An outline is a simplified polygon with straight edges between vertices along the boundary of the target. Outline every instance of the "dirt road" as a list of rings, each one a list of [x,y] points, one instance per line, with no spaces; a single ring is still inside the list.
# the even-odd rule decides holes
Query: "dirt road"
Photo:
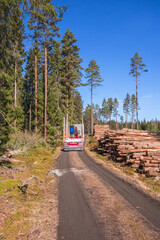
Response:
[[[57,169],[54,171],[57,176],[59,191],[59,217],[58,240],[64,239],[69,240],[88,240],[115,239],[119,240],[124,239],[154,239],[160,239],[159,231],[160,227],[160,204],[154,201],[127,183],[112,174],[96,163],[87,155],[85,151],[80,152],[65,152],[61,154],[57,162]]]

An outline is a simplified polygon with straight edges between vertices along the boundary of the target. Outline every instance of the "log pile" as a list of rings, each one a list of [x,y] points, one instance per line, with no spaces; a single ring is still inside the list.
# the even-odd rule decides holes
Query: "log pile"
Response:
[[[103,137],[105,133],[105,132],[109,130],[109,125],[95,125],[94,128],[94,136],[97,138]]]
[[[104,137],[97,137],[98,143],[98,153],[103,154],[101,155],[107,156],[114,161],[122,162],[120,163],[130,165],[133,167],[137,168],[139,172],[144,173],[149,175],[153,175],[157,172],[160,172],[160,133],[151,133],[146,131],[142,131],[130,129],[125,129],[120,130],[106,130]]]

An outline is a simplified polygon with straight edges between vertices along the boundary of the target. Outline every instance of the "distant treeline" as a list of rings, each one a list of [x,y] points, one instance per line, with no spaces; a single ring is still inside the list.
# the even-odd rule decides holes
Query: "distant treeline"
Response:
[[[93,106],[93,119],[94,125],[97,124],[109,124],[110,128],[111,129],[115,130],[116,129],[128,128],[133,129],[137,129],[137,126],[135,117],[136,107],[135,100],[135,96],[133,93],[131,97],[130,96],[127,92],[126,98],[124,100],[123,104],[123,108],[124,116],[119,114],[119,103],[117,99],[118,98],[112,99],[113,98],[104,99],[102,103],[102,107],[101,107],[97,104]],[[156,119],[154,120],[146,121],[145,119],[142,121],[138,121],[138,129],[141,130],[145,130],[153,132],[160,132],[160,121]],[[91,129],[90,127],[91,123],[90,116],[91,107],[88,103],[84,111],[84,116],[85,132],[87,133],[91,133]]]

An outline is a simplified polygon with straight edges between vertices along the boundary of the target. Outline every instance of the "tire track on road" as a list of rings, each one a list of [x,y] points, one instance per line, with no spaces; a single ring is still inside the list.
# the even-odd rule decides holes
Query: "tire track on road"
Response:
[[[58,236],[58,240],[64,239],[67,240],[104,240],[104,237],[100,231],[96,220],[93,213],[88,204],[86,199],[83,194],[80,184],[77,179],[73,172],[69,171],[71,167],[70,154],[69,152],[63,152],[60,156],[57,162],[57,168],[63,170],[69,169],[60,177],[58,178],[59,194],[59,219]]]
[[[97,164],[86,152],[87,151],[81,151],[83,152],[79,152],[79,156],[89,169],[96,173],[102,180],[111,186],[126,200],[139,212],[148,220],[159,230],[160,230],[160,202],[156,201],[134,187],[130,184],[119,178],[115,175],[102,166]]]

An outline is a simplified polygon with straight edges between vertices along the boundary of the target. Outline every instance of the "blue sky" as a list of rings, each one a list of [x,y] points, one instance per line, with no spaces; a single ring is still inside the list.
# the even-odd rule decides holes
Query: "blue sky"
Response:
[[[157,118],[160,120],[160,0],[97,0],[55,0],[53,4],[62,5],[71,5],[64,14],[63,20],[59,25],[61,34],[63,35],[68,27],[73,32],[77,40],[77,44],[80,48],[80,56],[83,60],[82,66],[86,68],[93,57],[100,67],[101,76],[104,80],[103,87],[99,87],[94,90],[93,102],[101,105],[104,97],[107,99],[110,97],[114,98],[117,97],[120,103],[119,113],[123,114],[122,105],[127,92],[131,94],[135,93],[135,81],[133,77],[129,76],[131,57],[133,57],[136,50],[143,59],[143,61],[147,66],[148,72],[142,74],[139,80],[138,93],[139,91],[139,103],[140,107],[139,116],[139,120],[145,119],[149,120]],[[79,88],[84,102],[84,108],[90,101],[90,91],[89,87]]]
[[[83,67],[86,68],[91,59],[94,58],[100,67],[101,76],[104,78],[103,87],[95,88],[93,99],[94,103],[101,104],[104,97],[107,98],[111,97],[113,98],[117,97],[120,103],[120,114],[123,114],[122,105],[127,92],[131,94],[135,93],[135,81],[133,77],[129,76],[130,66],[130,58],[133,57],[136,51],[143,57],[143,61],[147,66],[148,72],[141,75],[138,88],[139,94],[139,103],[140,107],[139,116],[140,119],[146,118],[148,120],[157,118],[160,120],[160,0],[98,0],[64,0],[55,2],[64,5],[71,5],[64,15],[64,19],[60,24],[60,31],[63,35],[68,27],[74,34],[78,41],[77,43],[80,48],[80,55],[83,59]],[[85,106],[90,102],[90,92],[89,87],[83,87],[80,90]]]

